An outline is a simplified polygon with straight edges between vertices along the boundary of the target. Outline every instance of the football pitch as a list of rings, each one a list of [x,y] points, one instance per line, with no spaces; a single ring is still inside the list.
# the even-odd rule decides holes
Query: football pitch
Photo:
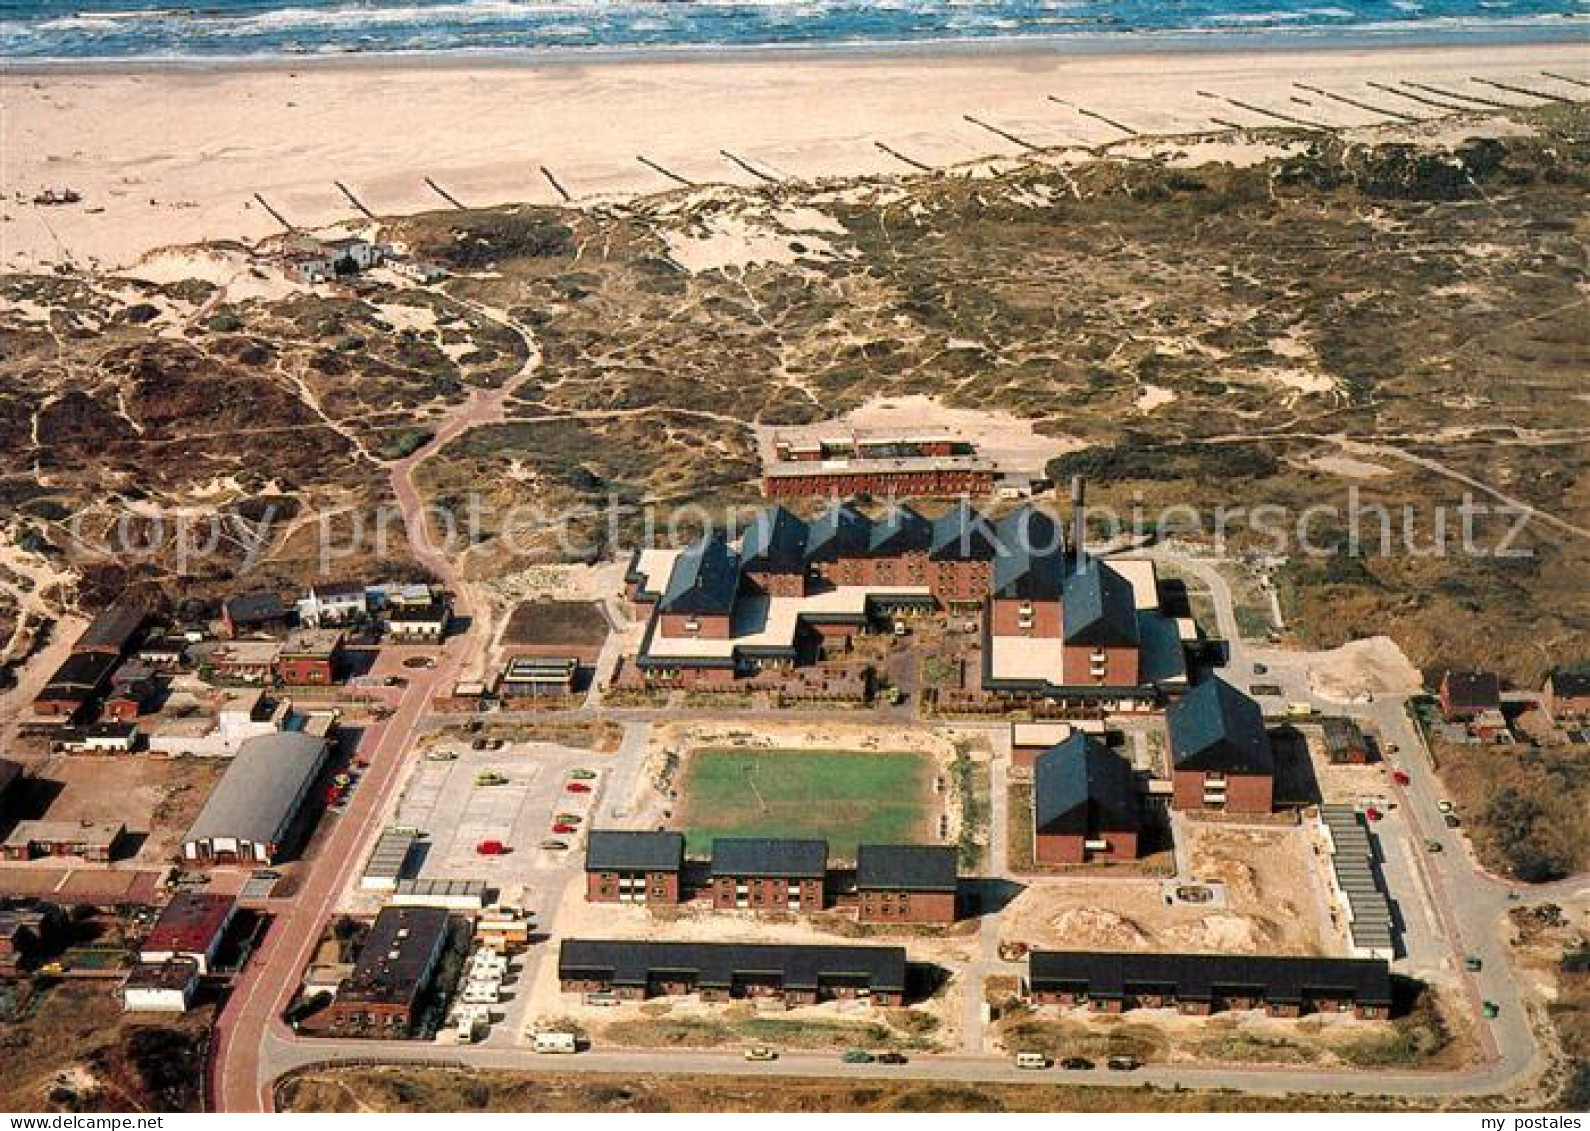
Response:
[[[930,804],[934,764],[929,756],[905,752],[822,750],[746,750],[700,749],[688,756],[680,790],[683,801],[676,823],[687,833],[687,849],[693,854],[707,855],[714,836],[753,836],[827,839],[833,859],[853,859],[858,843],[920,843],[932,841]]]

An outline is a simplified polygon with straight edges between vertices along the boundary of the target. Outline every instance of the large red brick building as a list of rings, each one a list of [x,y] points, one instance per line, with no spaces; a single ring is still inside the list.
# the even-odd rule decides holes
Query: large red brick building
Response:
[[[906,954],[900,947],[630,941],[566,939],[559,945],[558,976],[562,992],[608,995],[621,1001],[696,994],[705,1002],[724,1002],[737,999],[781,1002],[787,1007],[811,1005],[830,1000],[853,1000],[881,1006],[905,1005],[908,990]]]
[[[1070,1007],[1086,1004],[1097,1013],[1121,1013],[1140,1008],[1175,1008],[1183,1014],[1202,1015],[1228,1010],[1264,1009],[1273,1016],[1294,1017],[1313,1012],[1351,1012],[1361,1019],[1389,1019],[1393,1003],[1389,967],[1383,959],[1033,950],[1029,955],[1028,989],[1034,1004]]]
[[[651,614],[635,666],[648,683],[667,686],[724,686],[766,670],[792,667],[845,651],[854,636],[921,612],[981,616],[984,625],[983,688],[1002,695],[1150,704],[1186,683],[1186,657],[1175,623],[1159,612],[1157,591],[1144,600],[1136,587],[1108,565],[1080,554],[1068,561],[1061,524],[1044,511],[1026,505],[993,521],[964,502],[931,520],[908,506],[894,506],[876,519],[847,503],[837,503],[809,523],[781,507],[769,508],[750,525],[737,550],[725,533],[712,532],[681,552],[638,551],[626,575],[626,592]]]
[[[958,887],[956,848],[945,846],[904,845],[862,845],[857,850],[856,881],[859,920],[863,922],[890,922],[948,924],[956,919]]]
[[[1138,859],[1143,822],[1142,804],[1134,772],[1125,759],[1092,736],[1078,732],[1035,759],[1033,803],[1034,860],[1041,864],[1079,864],[1095,861],[1122,861]]]
[[[277,680],[284,686],[329,686],[336,682],[342,656],[343,636],[339,630],[321,629],[296,631],[285,641],[276,660],[275,671]]]
[[[413,1036],[424,1013],[424,1004],[448,943],[451,919],[446,909],[426,907],[387,907],[378,914],[361,948],[352,973],[339,986],[334,1000],[323,1016],[323,1024],[332,1034],[345,1037],[401,1039]]]
[[[1273,751],[1258,703],[1224,681],[1212,676],[1193,689],[1167,711],[1166,721],[1170,745],[1173,784],[1172,807],[1181,810],[1211,810],[1250,815],[1268,814],[1272,811],[1275,768]]]
[[[588,834],[585,864],[588,901],[664,905],[674,905],[680,901],[684,854],[684,836],[675,832],[593,830]]]
[[[873,434],[847,433],[808,437],[776,437],[763,479],[763,492],[768,498],[832,498],[868,494],[880,497],[977,496],[991,494],[1000,476],[996,463],[979,456],[971,445],[946,434]]]
[[[718,838],[713,841],[710,875],[713,907],[720,910],[811,912],[821,910],[825,904],[828,845],[821,840],[754,838]]]

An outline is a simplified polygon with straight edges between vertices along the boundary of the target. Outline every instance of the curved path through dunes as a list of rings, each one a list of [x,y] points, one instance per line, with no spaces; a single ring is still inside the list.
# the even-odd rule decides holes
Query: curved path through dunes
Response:
[[[455,613],[463,618],[464,632],[447,642],[435,667],[414,673],[393,714],[362,737],[362,753],[370,768],[323,843],[297,894],[284,902],[218,1019],[207,1081],[212,1106],[223,1111],[269,1110],[269,1088],[261,1085],[276,1074],[260,1057],[267,1045],[293,1038],[282,1018],[327,923],[394,803],[413,763],[415,741],[434,697],[467,673],[477,672],[486,655],[491,635],[483,601],[475,597],[461,577],[453,547],[435,543],[415,479],[416,468],[444,445],[473,428],[503,421],[507,402],[540,366],[541,354],[532,333],[501,311],[454,299],[520,333],[528,350],[521,371],[496,390],[477,391],[451,412],[426,445],[391,466],[391,479],[413,556],[453,593]]]

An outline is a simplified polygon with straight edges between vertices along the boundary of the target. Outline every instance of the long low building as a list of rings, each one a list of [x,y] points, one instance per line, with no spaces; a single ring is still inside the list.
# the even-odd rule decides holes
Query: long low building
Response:
[[[1029,956],[1029,990],[1034,1003],[1072,1006],[1086,1003],[1099,1012],[1121,1012],[1132,1009],[1176,1007],[1183,1013],[1204,1014],[1226,1010],[1264,1008],[1274,1016],[1296,1016],[1309,1012],[1353,1012],[1362,1019],[1389,1018],[1393,1001],[1389,968],[1384,960],[1279,956],[1047,951],[1033,951]]]
[[[608,993],[631,1000],[699,993],[703,1001],[723,1001],[742,998],[781,1000],[790,1007],[834,999],[868,999],[876,1005],[902,1005],[906,995],[906,954],[902,947],[747,944],[584,940],[570,939],[560,945],[558,973],[564,993]]]
[[[184,860],[196,864],[266,864],[275,861],[287,842],[293,824],[327,761],[328,745],[326,739],[302,732],[289,731],[252,738],[244,742],[185,837],[182,849]]]

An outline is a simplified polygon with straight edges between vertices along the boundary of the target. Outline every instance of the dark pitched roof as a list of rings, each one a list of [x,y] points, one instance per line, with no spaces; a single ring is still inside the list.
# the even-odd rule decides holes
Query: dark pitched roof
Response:
[[[1139,632],[1133,591],[1130,584],[1109,566],[1095,558],[1087,558],[1081,570],[1068,573],[1064,580],[1062,604],[1063,638],[1066,643],[1097,646],[1129,646],[1138,644]]]
[[[824,983],[862,984],[874,991],[905,992],[906,954],[902,947],[662,942],[567,939],[560,944],[558,964],[559,980],[593,980],[621,986],[647,985],[656,975],[687,979],[702,987],[727,988],[744,978],[778,978],[784,990],[814,990]]]
[[[742,541],[741,560],[743,569],[782,572],[798,572],[804,570],[809,531],[805,522],[782,506],[775,506],[761,512],[747,528]]]
[[[1590,672],[1553,671],[1548,677],[1548,683],[1554,695],[1567,698],[1579,698],[1590,696]]]
[[[1500,703],[1500,686],[1498,677],[1494,672],[1471,671],[1447,671],[1442,682],[1442,688],[1450,705],[1457,708],[1480,709],[1497,708]]]
[[[83,692],[96,690],[103,685],[120,660],[118,656],[97,652],[70,653],[49,678],[41,695],[75,691]]]
[[[723,533],[711,532],[678,555],[659,607],[663,612],[689,614],[728,614],[732,609],[739,582],[739,558],[729,547]]]
[[[952,892],[957,891],[957,849],[946,846],[909,845],[861,845],[857,851],[856,881],[858,889],[903,891]]]
[[[1131,993],[1164,993],[1180,1000],[1205,1001],[1227,994],[1258,997],[1270,1003],[1298,1003],[1316,999],[1348,999],[1360,1005],[1389,1007],[1392,1003],[1390,972],[1385,960],[1312,957],[1043,951],[1029,953],[1029,983],[1034,992],[1084,992],[1095,999],[1120,999]]]
[[[956,561],[975,560],[984,561],[993,560],[997,552],[997,535],[994,527],[966,501],[962,500],[955,507],[932,523],[928,551],[931,560]]]
[[[890,508],[886,514],[872,525],[867,552],[872,556],[890,556],[927,550],[932,533],[932,523],[908,505],[901,504]]]
[[[1211,677],[1191,690],[1166,712],[1173,767],[1178,770],[1274,774],[1273,755],[1260,708],[1254,700],[1218,678]]]
[[[1034,551],[1018,540],[1007,545],[995,562],[993,585],[993,597],[1005,599],[1057,601],[1061,596],[1064,582],[1066,561],[1063,551],[1057,549],[1048,552]]]
[[[638,872],[678,872],[682,867],[685,841],[682,834],[675,832],[592,830],[588,836],[585,864],[586,872],[613,871]]]
[[[995,524],[995,531],[1001,550],[1007,553],[1020,549],[1032,554],[1063,553],[1065,548],[1063,527],[1047,512],[1028,504],[1024,505],[1001,517]]]
[[[1086,835],[1103,831],[1127,831],[1140,829],[1142,822],[1141,804],[1133,771],[1126,760],[1090,735],[1075,731],[1070,737],[1041,754],[1034,763],[1034,823],[1038,833]]]
[[[113,603],[97,615],[73,645],[74,651],[105,651],[119,654],[125,652],[147,616],[147,607],[140,599],[124,598]]]
[[[714,877],[725,876],[822,878],[826,875],[828,848],[826,841],[764,838],[715,838],[712,845],[711,873]]]
[[[281,619],[286,616],[286,609],[281,600],[276,594],[267,592],[256,592],[228,597],[224,603],[224,609],[227,619],[234,625],[258,623]]]
[[[809,524],[806,554],[808,561],[832,561],[839,558],[858,556],[865,551],[871,539],[872,520],[848,503],[837,503]]]

